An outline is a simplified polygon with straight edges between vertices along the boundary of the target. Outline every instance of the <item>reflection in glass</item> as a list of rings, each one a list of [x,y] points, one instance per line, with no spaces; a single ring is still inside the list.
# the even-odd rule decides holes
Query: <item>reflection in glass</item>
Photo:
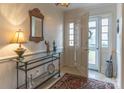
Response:
[[[96,29],[90,29],[90,30],[92,34],[91,33],[91,38],[89,40],[89,47],[96,47]]]
[[[42,24],[41,26],[42,20],[41,19],[36,17],[32,16],[32,37],[41,37],[42,35]]]

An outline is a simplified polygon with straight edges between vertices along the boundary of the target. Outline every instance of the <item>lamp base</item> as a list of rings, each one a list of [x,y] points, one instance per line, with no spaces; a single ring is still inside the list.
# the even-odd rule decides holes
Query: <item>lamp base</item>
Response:
[[[15,50],[16,54],[20,57],[18,58],[24,58],[22,56],[26,50],[27,49],[19,48],[18,48]]]

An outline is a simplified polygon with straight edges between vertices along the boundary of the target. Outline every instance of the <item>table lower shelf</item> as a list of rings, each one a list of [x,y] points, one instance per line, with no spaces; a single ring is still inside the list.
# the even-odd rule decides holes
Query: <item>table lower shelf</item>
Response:
[[[59,76],[59,71],[56,70],[54,73],[50,74],[47,72],[44,73],[40,75],[32,80],[32,86],[30,85],[29,87],[29,81],[28,84],[28,88],[33,89],[37,88],[48,80],[57,75],[58,74]],[[22,84],[24,85],[19,86],[19,89],[26,89],[26,84]]]

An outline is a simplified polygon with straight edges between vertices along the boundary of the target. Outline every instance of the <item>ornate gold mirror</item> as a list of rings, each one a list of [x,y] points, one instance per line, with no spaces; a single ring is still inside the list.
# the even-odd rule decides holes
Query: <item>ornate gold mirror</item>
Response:
[[[30,41],[39,42],[43,40],[44,39],[43,34],[43,24],[44,16],[43,15],[38,8],[35,8],[29,11],[30,19],[30,35],[29,39]]]

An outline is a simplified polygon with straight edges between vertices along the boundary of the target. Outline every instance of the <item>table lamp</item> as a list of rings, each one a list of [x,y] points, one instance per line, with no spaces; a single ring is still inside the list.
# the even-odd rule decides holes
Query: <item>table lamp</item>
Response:
[[[22,32],[20,28],[19,31],[16,31],[11,41],[11,43],[18,43],[19,45],[19,46],[15,51],[19,57],[20,58],[24,58],[22,56],[26,50],[27,49],[22,48],[21,45],[22,43],[26,43],[26,39],[25,39],[23,31]]]

